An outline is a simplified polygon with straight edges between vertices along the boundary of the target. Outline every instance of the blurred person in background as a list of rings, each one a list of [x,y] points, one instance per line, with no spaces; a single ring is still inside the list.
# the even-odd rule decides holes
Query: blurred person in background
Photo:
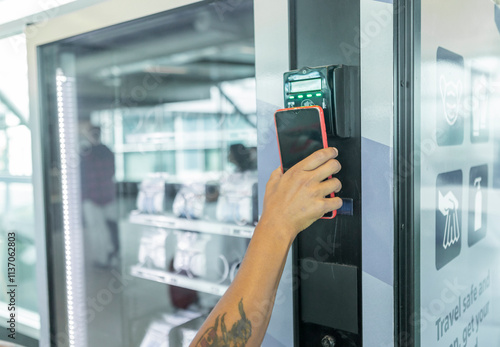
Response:
[[[86,247],[94,266],[104,268],[118,265],[119,246],[118,235],[116,195],[114,179],[115,171],[115,158],[113,152],[105,145],[101,143],[101,128],[94,126],[90,126],[83,132],[90,145],[83,150],[80,156],[83,209],[84,220],[86,228]]]
[[[229,151],[228,160],[237,167],[237,172],[253,171],[257,170],[257,155],[255,147],[247,147],[242,144],[238,143],[239,144],[233,144],[229,147]]]

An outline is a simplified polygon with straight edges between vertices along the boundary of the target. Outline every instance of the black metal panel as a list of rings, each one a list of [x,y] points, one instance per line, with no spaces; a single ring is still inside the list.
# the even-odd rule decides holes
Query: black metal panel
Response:
[[[358,296],[357,286],[358,268],[353,266],[342,265],[331,263],[327,263],[317,262],[313,260],[304,259],[300,261],[300,269],[315,268],[315,271],[303,276],[302,276],[300,285],[302,290],[301,309],[302,314],[301,319],[305,322],[318,324],[347,331],[356,334],[358,333],[358,304],[357,300]],[[330,300],[322,301],[317,299],[318,296],[323,297],[333,297],[338,300]]]
[[[352,198],[354,203],[354,216],[338,216],[332,220],[319,220],[300,234],[294,246],[294,265],[296,273],[302,278],[313,275],[316,279],[322,272],[320,266],[309,269],[297,265],[305,259],[312,260],[318,264],[330,264],[329,268],[342,268],[341,265],[349,265],[356,277],[329,276],[325,275],[324,288],[317,289],[309,282],[298,289],[295,293],[295,344],[301,346],[320,346],[324,335],[330,335],[336,339],[336,346],[362,346],[361,257],[361,143],[359,100],[359,72],[354,78],[352,90],[358,109],[357,116],[352,121],[352,133],[350,138],[329,137],[329,145],[339,148],[339,160],[342,165],[342,170],[337,176],[343,184],[342,190],[338,195],[344,198]],[[360,2],[350,0],[297,0],[291,2],[291,57],[292,69],[339,64],[343,64],[359,68],[360,58],[359,43],[360,13]],[[346,310],[346,317],[355,311],[355,315],[348,319],[357,321],[356,329],[337,322],[331,317],[319,317],[312,322],[306,322],[304,318],[308,317],[307,306],[314,297],[316,307],[322,305],[337,310]],[[334,292],[339,288],[344,292],[356,293],[358,304],[354,307],[345,307],[345,297]],[[331,312],[335,316],[342,316],[343,312]],[[307,308],[304,312],[300,307]]]
[[[360,60],[359,42],[360,38],[360,2],[351,0],[294,0],[296,22],[295,30],[296,44],[296,56],[297,68],[307,65],[316,66],[339,64],[359,66]]]
[[[394,5],[394,61],[395,137],[394,141],[395,161],[395,239],[395,334],[395,346],[420,346],[419,335],[415,330],[414,315],[420,306],[419,299],[419,293],[415,291],[419,286],[419,274],[416,255],[420,246],[420,237],[416,231],[420,229],[415,218],[415,211],[420,211],[418,204],[420,200],[419,193],[420,189],[415,186],[420,180],[420,174],[418,165],[414,165],[415,139],[421,137],[415,116],[415,100],[420,100],[419,91],[414,87],[419,85],[420,27],[420,1],[409,2],[402,0],[395,0]]]

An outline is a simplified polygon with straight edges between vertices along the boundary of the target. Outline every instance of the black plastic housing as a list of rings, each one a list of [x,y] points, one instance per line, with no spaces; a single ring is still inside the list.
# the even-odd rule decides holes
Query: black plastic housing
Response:
[[[284,104],[287,108],[316,105],[323,107],[327,134],[343,138],[350,138],[353,125],[353,121],[359,108],[359,104],[357,95],[358,87],[358,68],[354,66],[340,65],[331,65],[312,68],[306,67],[296,70],[284,73]],[[302,81],[315,80],[321,79],[321,89],[317,89],[303,92],[293,92],[292,87],[292,83]]]

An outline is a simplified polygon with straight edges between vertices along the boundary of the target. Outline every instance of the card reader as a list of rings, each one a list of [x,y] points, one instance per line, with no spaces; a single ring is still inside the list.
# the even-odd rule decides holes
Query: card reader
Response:
[[[357,97],[357,68],[344,65],[331,65],[312,68],[306,67],[301,69],[288,72],[284,74],[284,104],[287,108],[318,105],[322,107],[324,111],[327,134],[343,138],[350,138],[352,129],[352,122],[355,116],[354,113],[356,109]]]

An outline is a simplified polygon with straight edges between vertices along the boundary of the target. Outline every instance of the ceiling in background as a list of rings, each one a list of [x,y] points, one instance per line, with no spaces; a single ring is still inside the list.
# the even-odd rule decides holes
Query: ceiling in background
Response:
[[[206,99],[210,97],[210,88],[225,81],[244,79],[255,76],[254,24],[252,1],[245,1],[222,20],[215,10],[194,8],[175,11],[156,15],[76,37],[64,41],[64,46],[73,52],[77,52],[76,68],[80,108],[86,105],[88,115],[92,110],[107,109],[114,105],[122,105],[126,107],[136,107],[194,100]]]

